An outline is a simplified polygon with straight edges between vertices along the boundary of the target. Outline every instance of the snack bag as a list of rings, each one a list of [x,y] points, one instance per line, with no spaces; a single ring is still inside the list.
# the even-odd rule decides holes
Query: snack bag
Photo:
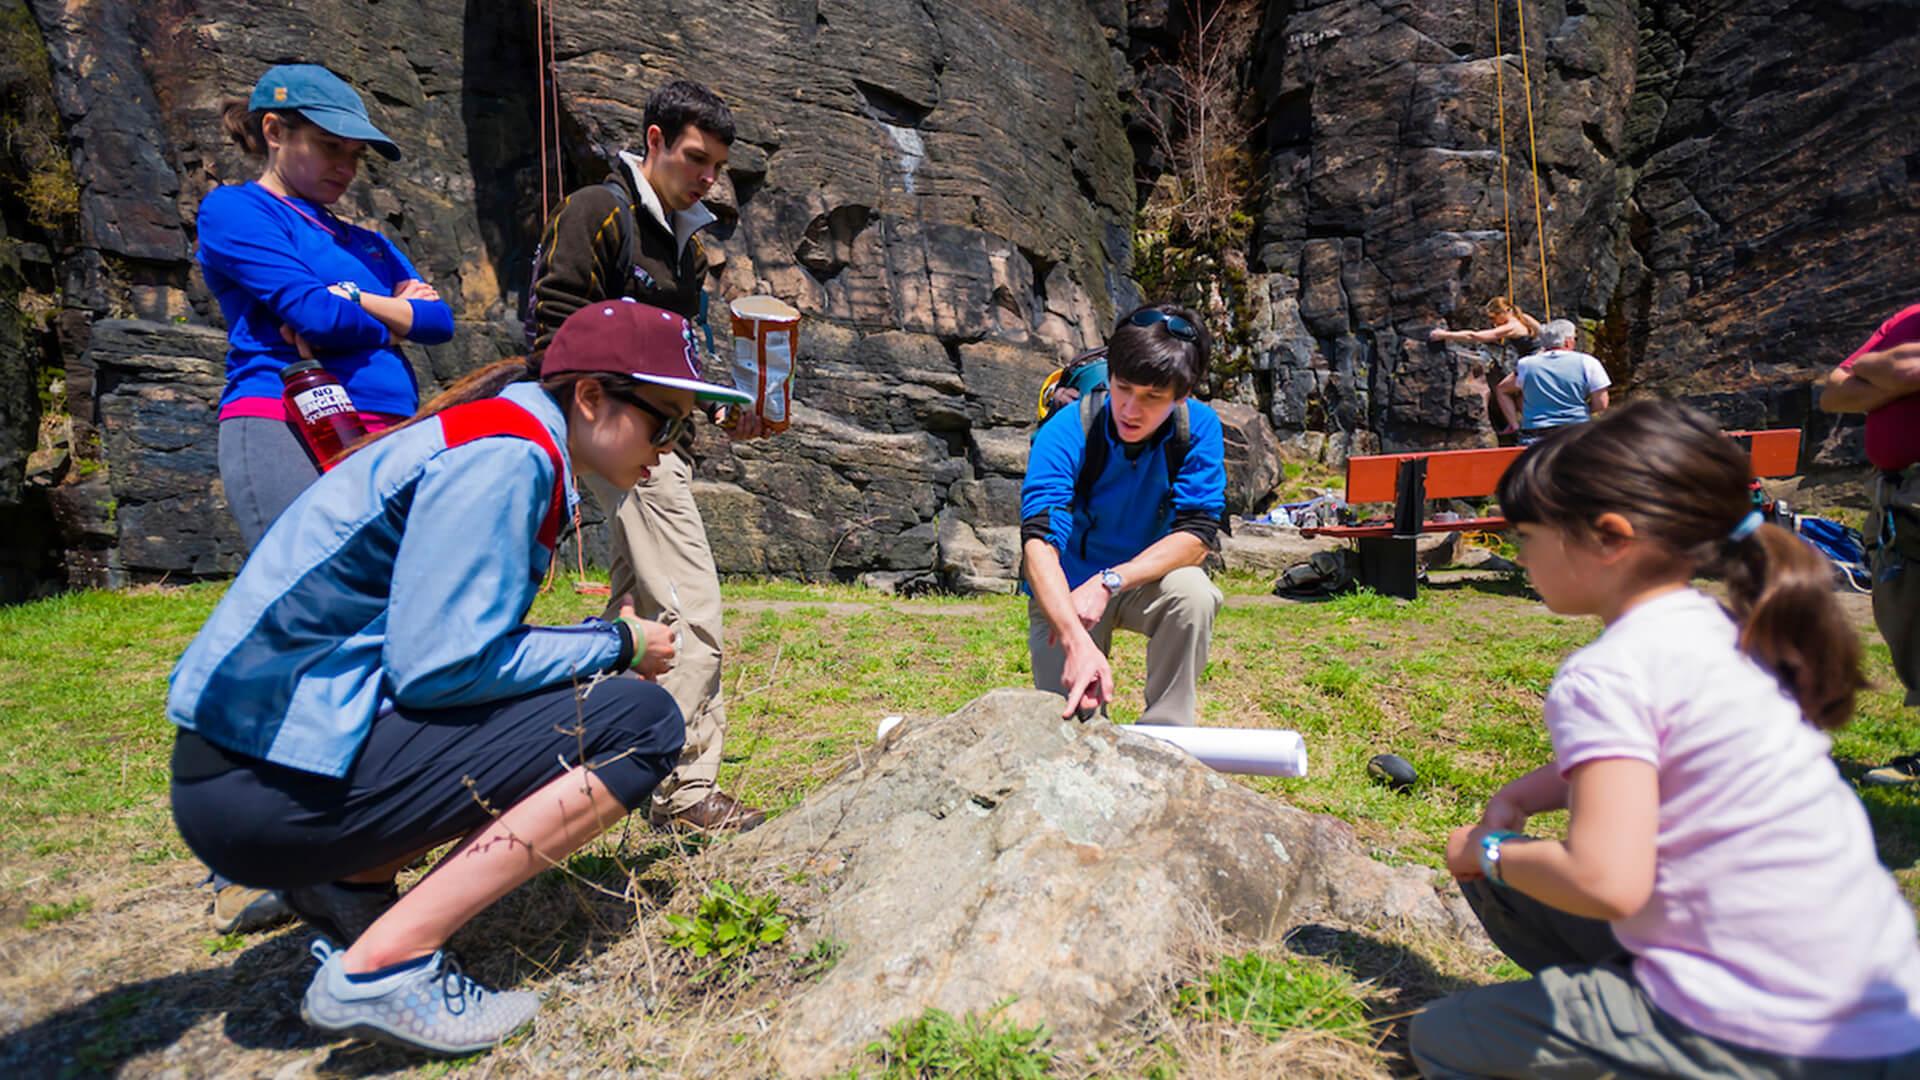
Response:
[[[734,342],[733,379],[735,387],[754,396],[754,410],[772,432],[784,431],[790,424],[791,391],[800,311],[772,296],[749,296],[733,301],[730,306]]]

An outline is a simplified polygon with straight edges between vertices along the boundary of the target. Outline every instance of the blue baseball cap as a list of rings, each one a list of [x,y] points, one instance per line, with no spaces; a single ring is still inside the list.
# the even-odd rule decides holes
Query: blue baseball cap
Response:
[[[347,83],[323,66],[310,64],[277,65],[262,75],[252,91],[248,105],[249,110],[293,110],[334,136],[366,142],[389,160],[397,160],[401,155],[395,143],[370,121],[362,99]]]

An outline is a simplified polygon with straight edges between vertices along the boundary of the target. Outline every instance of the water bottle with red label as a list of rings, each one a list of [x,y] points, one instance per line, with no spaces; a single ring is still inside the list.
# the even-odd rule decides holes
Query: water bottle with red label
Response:
[[[304,359],[287,365],[282,371],[283,395],[303,441],[318,467],[326,471],[343,450],[368,434],[359,413],[345,389],[318,360]]]

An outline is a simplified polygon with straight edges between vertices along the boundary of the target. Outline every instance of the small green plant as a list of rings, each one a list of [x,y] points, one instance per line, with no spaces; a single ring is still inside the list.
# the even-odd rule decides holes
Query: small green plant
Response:
[[[733,962],[763,946],[784,940],[788,931],[788,918],[778,913],[778,897],[770,893],[750,895],[725,882],[716,882],[709,886],[694,915],[667,915],[670,931],[665,940],[670,947],[686,950],[698,959],[712,958],[715,962],[695,976],[698,981],[730,966]]]
[[[93,902],[89,897],[79,897],[68,902],[47,904],[32,904],[24,920],[25,929],[32,930],[67,920],[91,910]]]
[[[796,971],[802,979],[815,979],[831,971],[845,952],[847,947],[845,943],[833,938],[822,938],[814,943],[810,949],[796,959]]]
[[[960,1020],[940,1010],[930,1009],[917,1018],[900,1022],[881,1040],[868,1044],[865,1051],[881,1063],[883,1080],[921,1080],[925,1078],[964,1077],[974,1080],[1035,1080],[1046,1077],[1054,1056],[1044,1048],[1049,1034],[1044,1024],[1026,1029],[998,1017],[1013,1002],[1011,998],[995,1006],[983,1017],[970,1014]]]
[[[217,955],[242,949],[246,947],[246,938],[242,933],[234,932],[207,939],[205,943],[210,955]]]
[[[1327,1031],[1343,1038],[1366,1039],[1369,1030],[1364,1003],[1351,977],[1337,970],[1300,960],[1275,960],[1251,953],[1225,959],[1203,978],[1180,989],[1178,1007],[1194,1015],[1244,1025],[1267,1039],[1277,1039],[1293,1029],[1310,1028]]]

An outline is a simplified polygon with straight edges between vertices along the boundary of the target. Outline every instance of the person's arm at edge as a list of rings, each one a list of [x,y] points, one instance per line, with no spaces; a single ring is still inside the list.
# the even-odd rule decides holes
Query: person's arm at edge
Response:
[[[1591,393],[1588,398],[1588,406],[1591,415],[1598,415],[1610,407],[1610,389],[1602,388]]]

